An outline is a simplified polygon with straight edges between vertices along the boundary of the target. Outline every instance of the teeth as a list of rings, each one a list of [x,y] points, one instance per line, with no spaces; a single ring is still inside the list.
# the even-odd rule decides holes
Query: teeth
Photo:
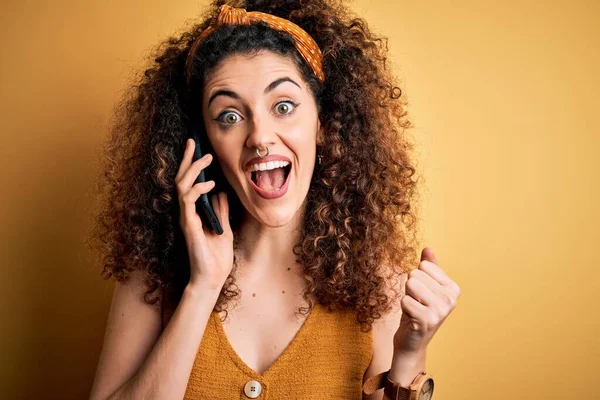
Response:
[[[254,164],[249,167],[250,171],[259,171],[271,170],[277,168],[281,168],[286,166],[290,164],[289,162],[285,161],[269,161],[271,162],[264,163],[260,163]]]

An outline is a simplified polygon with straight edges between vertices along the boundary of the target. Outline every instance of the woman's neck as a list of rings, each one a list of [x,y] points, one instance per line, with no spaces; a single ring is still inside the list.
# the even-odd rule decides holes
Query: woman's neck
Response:
[[[297,257],[292,251],[300,236],[302,224],[302,212],[297,212],[290,222],[284,226],[272,227],[264,225],[247,213],[237,231],[236,258],[240,267],[245,270],[244,273],[274,276],[276,272],[298,267],[296,261]]]

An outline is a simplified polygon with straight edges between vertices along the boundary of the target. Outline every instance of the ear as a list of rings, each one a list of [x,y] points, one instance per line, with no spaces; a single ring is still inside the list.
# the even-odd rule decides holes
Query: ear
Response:
[[[316,142],[317,146],[322,146],[324,141],[324,129],[321,125],[320,119],[318,117],[317,122],[317,133]]]

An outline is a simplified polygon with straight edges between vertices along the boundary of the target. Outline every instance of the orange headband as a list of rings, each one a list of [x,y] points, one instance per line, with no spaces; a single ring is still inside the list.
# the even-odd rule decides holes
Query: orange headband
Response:
[[[323,82],[325,78],[322,68],[322,53],[313,38],[297,25],[288,20],[269,14],[256,11],[248,12],[242,8],[236,8],[225,4],[221,6],[218,16],[214,18],[209,27],[202,31],[191,47],[186,60],[186,77],[188,84],[191,75],[194,55],[203,39],[209,35],[221,25],[249,25],[254,22],[262,21],[268,24],[273,29],[286,32],[293,36],[296,48],[303,58],[310,66],[319,80]]]

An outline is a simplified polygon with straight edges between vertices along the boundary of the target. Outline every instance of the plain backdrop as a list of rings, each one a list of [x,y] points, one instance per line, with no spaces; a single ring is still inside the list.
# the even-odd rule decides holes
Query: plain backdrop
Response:
[[[427,367],[436,380],[435,400],[597,398],[596,373],[600,370],[599,313],[598,205],[600,72],[600,3],[596,1],[413,1],[357,1],[350,5],[369,22],[373,30],[389,38],[391,63],[408,98],[420,172],[425,178],[421,191],[421,245],[433,248],[443,270],[463,288],[458,305],[429,345]],[[0,397],[7,399],[82,399],[88,396],[102,342],[113,282],[102,280],[83,243],[91,222],[89,190],[98,168],[95,159],[105,137],[112,108],[133,71],[140,67],[149,51],[205,7],[205,1],[4,1],[0,6],[0,115],[1,119],[0,288]]]

